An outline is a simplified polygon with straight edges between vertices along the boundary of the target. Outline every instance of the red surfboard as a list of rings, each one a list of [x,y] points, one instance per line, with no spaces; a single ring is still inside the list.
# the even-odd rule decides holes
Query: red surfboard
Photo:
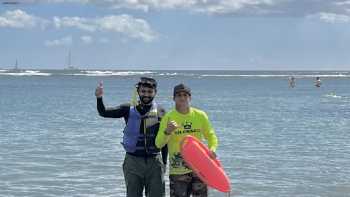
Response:
[[[221,165],[220,161],[218,159],[214,159],[210,157],[210,150],[201,141],[196,138],[192,136],[188,135],[183,140],[181,144],[181,154],[184,160],[187,164],[197,175],[201,180],[209,186],[218,190],[222,192],[230,192],[231,190],[230,181],[224,170]]]

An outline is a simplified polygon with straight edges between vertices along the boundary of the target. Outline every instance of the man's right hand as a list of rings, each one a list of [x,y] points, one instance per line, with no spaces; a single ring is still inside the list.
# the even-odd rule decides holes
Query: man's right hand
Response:
[[[167,124],[167,127],[164,132],[165,132],[166,135],[169,135],[179,127],[177,123],[176,122],[172,120],[172,121],[169,120]]]
[[[95,95],[97,98],[101,98],[103,95],[103,82],[102,81],[100,82],[99,83],[95,91]]]

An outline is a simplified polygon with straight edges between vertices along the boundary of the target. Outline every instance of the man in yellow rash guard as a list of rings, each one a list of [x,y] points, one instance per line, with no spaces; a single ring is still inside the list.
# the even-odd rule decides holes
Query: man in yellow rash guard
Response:
[[[191,89],[183,84],[178,84],[174,89],[173,99],[175,102],[175,108],[169,112],[162,118],[156,140],[156,147],[161,148],[167,144],[168,145],[168,149],[170,164],[170,170],[169,174],[170,184],[170,197],[188,197],[191,195],[198,197],[207,197],[208,193],[206,184],[201,181],[184,162],[180,153],[180,144],[183,138],[187,135],[191,135],[201,139],[205,138],[208,142],[208,146],[212,153],[211,157],[215,157],[215,151],[217,147],[217,138],[206,113],[205,112],[190,106],[191,96]]]

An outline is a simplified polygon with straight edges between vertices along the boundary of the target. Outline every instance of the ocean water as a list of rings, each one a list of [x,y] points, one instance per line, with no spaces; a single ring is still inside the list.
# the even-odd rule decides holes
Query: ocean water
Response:
[[[231,180],[232,190],[231,196],[244,197],[288,197],[292,196],[309,197],[345,197],[350,195],[350,72],[284,71],[107,71],[89,70],[85,71],[27,70],[20,72],[3,69],[0,74],[0,196],[8,197],[73,196],[126,196],[122,170],[124,152],[120,144],[124,123],[123,119],[108,119],[97,116],[94,90],[99,81],[103,81],[105,90],[104,101],[107,106],[115,106],[130,101],[135,83],[140,76],[151,76],[157,79],[160,84],[156,100],[168,110],[173,106],[172,93],[173,86],[183,81],[192,88],[192,105],[202,109],[208,113],[219,139],[217,154]],[[288,88],[288,78],[291,74],[296,77],[296,88]],[[319,89],[314,86],[313,81],[316,76],[320,76],[323,83]],[[211,189],[208,196],[228,196]]]

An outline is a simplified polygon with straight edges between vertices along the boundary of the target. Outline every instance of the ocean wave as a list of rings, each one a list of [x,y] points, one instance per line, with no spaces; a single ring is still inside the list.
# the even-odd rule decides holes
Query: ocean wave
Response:
[[[66,75],[83,76],[124,76],[141,75],[149,74],[153,74],[156,72],[146,71],[81,71],[81,73],[66,74]]]
[[[306,78],[310,78],[310,77],[312,78],[319,77],[323,78],[321,77],[326,78],[350,78],[350,75],[348,74],[321,74],[317,75],[297,75],[294,77]]]
[[[12,71],[6,72],[1,72],[0,75],[18,76],[50,76],[53,74],[49,73],[41,73],[40,71],[32,70],[24,70],[26,71],[14,72],[10,72]]]
[[[337,95],[334,93],[331,93],[324,95],[325,97],[336,98],[344,98],[341,96]]]
[[[323,78],[350,78],[350,75],[346,74],[321,74],[315,75],[305,74],[297,75],[279,74],[246,74],[242,75],[230,74],[205,74],[203,75],[199,75],[202,77],[253,77],[270,78],[275,77],[280,78],[284,78],[288,77],[293,76],[296,78],[314,78],[318,77]]]
[[[176,73],[172,73],[166,72],[168,73],[159,73],[160,76],[176,76],[180,74],[178,73],[174,72]]]
[[[190,73],[190,70],[188,73],[184,73],[172,72],[168,72],[158,73],[159,76],[183,76],[187,77],[191,76],[189,77],[194,76],[199,76],[198,74],[194,73]]]
[[[318,77],[323,78],[350,78],[350,71],[322,71],[318,72],[310,71],[268,71],[140,71],[126,70],[122,71],[114,70],[70,70],[72,71],[64,70],[22,70],[0,69],[0,75],[23,76],[48,76],[52,75],[54,76],[58,75],[79,76],[95,76],[99,77],[118,76],[129,76],[148,75],[164,77],[184,77],[205,78],[209,78],[213,77],[218,78],[287,78],[293,75],[296,79],[309,78],[314,78]]]

